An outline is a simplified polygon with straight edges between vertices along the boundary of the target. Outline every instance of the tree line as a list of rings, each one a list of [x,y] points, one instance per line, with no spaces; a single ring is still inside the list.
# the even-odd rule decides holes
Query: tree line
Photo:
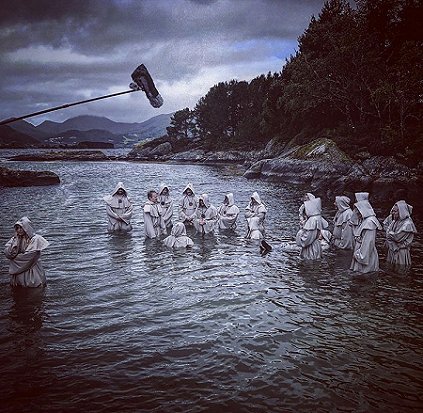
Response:
[[[280,72],[261,75],[249,82],[232,80],[215,84],[193,109],[186,108],[175,113],[167,130],[168,137],[183,137],[198,140],[206,150],[235,149],[250,150],[261,149],[273,138],[282,145],[304,144],[319,137],[330,137],[347,153],[354,156],[361,152],[383,155],[395,155],[409,163],[416,163],[423,156],[423,125],[422,121],[423,87],[423,34],[422,30],[423,12],[422,0],[357,0],[354,8],[346,0],[331,0],[326,2],[317,17],[313,16],[308,27],[298,40],[298,50],[286,62]]]

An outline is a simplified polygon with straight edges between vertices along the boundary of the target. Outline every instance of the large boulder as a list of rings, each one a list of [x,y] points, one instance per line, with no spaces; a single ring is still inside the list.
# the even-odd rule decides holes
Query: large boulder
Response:
[[[48,171],[39,171],[17,170],[12,170],[4,167],[0,167],[0,186],[7,187],[41,186],[52,185],[60,184],[60,180],[59,176],[52,172]]]

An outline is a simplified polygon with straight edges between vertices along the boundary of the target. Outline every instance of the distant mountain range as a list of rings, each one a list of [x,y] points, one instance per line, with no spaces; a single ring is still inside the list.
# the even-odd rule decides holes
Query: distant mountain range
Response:
[[[170,120],[173,113],[159,115],[140,123],[131,123],[115,122],[107,118],[87,115],[71,118],[61,123],[49,121],[45,121],[39,125],[35,126],[25,121],[20,121],[12,123],[7,126],[0,126],[0,145],[5,146],[14,141],[16,146],[22,147],[25,143],[29,146],[65,144],[75,144],[82,141],[97,142],[105,142],[112,143],[117,147],[127,147],[132,146],[142,140],[159,137],[166,134],[166,129],[170,124]]]

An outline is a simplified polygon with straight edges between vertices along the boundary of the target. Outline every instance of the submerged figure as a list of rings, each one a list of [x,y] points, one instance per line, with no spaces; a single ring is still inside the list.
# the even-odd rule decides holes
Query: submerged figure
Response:
[[[234,202],[234,197],[233,193],[226,194],[223,202],[218,209],[218,227],[223,230],[230,229],[236,229],[236,222],[240,211],[238,207]]]
[[[150,190],[147,194],[147,200],[143,208],[144,222],[145,238],[155,238],[159,237],[163,234],[166,234],[166,227],[164,221],[160,215],[159,206],[157,200],[158,195],[156,191]]]
[[[395,203],[395,204],[391,210],[391,214],[383,222],[386,233],[386,244],[388,251],[387,258],[387,262],[395,265],[406,266],[411,266],[411,261],[410,248],[415,234],[417,231],[411,216],[411,206],[402,200]]]
[[[334,205],[338,208],[334,218],[333,242],[335,246],[340,249],[353,249],[354,245],[354,240],[353,229],[350,224],[350,220],[353,212],[350,206],[350,199],[346,196],[336,196]]]
[[[173,208],[173,201],[170,195],[169,187],[165,184],[161,184],[158,194],[158,199],[159,209],[161,216],[164,221],[166,228],[170,228],[172,226]]]
[[[264,238],[265,229],[264,226],[264,222],[267,210],[258,193],[254,192],[251,197],[249,203],[246,208],[245,215],[247,222],[248,230],[246,238],[253,239],[260,239]]]
[[[183,191],[183,197],[180,202],[180,220],[187,225],[193,225],[193,221],[195,217],[196,210],[198,205],[198,201],[194,191],[193,185],[189,182]]]
[[[305,213],[305,207],[304,202],[307,201],[314,199],[315,199],[315,196],[311,193],[306,193],[303,198],[303,202],[299,208],[299,215],[300,227],[303,227],[308,218]]]
[[[195,229],[202,234],[206,234],[214,232],[215,227],[217,222],[218,214],[217,209],[210,202],[207,194],[203,194],[199,197],[198,206],[196,212],[195,217],[193,221]]]
[[[46,280],[45,273],[40,260],[41,251],[45,249],[50,243],[40,235],[36,234],[31,222],[27,217],[23,217],[14,224],[15,235],[6,243],[5,254],[9,261],[9,273],[11,277],[10,282],[11,286],[34,287],[38,287],[46,285]]]
[[[132,226],[130,222],[133,210],[133,205],[130,199],[128,198],[126,189],[121,181],[116,186],[112,194],[103,198],[106,203],[106,209],[108,217],[108,232],[118,232],[116,231],[128,232],[132,230]]]
[[[301,247],[300,257],[309,260],[321,259],[322,255],[322,245],[321,241],[323,237],[322,231],[327,229],[328,225],[327,221],[321,215],[321,198],[315,198],[304,202],[305,216],[306,214],[307,219],[303,226],[303,228],[299,230],[296,236],[296,244]],[[324,239],[330,239],[328,231],[324,233]]]
[[[349,221],[349,225],[351,226],[353,232],[353,236],[355,230],[360,223],[361,221],[361,217],[357,209],[353,208],[351,216]],[[371,205],[369,201],[369,193],[367,192],[356,192],[355,195],[356,202],[365,201],[369,202],[370,207]],[[354,236],[353,244],[355,244],[355,238]]]
[[[357,272],[366,273],[380,270],[379,269],[379,258],[375,244],[376,230],[383,229],[375,215],[373,208],[367,200],[363,200],[355,203],[353,211],[358,218],[358,224],[354,229],[355,245],[350,269]]]
[[[194,244],[191,238],[187,236],[186,231],[185,225],[181,222],[177,222],[172,228],[171,233],[172,234],[166,237],[163,241],[166,246],[170,248],[185,248],[190,247]]]

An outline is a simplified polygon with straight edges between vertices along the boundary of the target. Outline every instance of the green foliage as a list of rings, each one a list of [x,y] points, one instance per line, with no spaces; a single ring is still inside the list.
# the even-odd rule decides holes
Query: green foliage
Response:
[[[217,150],[244,149],[248,150],[261,149],[271,138],[277,138],[281,144],[303,144],[320,137],[330,137],[346,152],[353,156],[358,150],[385,155],[398,154],[405,159],[417,159],[423,155],[422,89],[423,35],[423,8],[420,0],[357,0],[357,7],[353,9],[347,0],[329,0],[324,5],[319,15],[311,18],[309,26],[299,38],[298,51],[288,59],[280,73],[259,76],[250,82],[223,82],[213,86],[205,96],[200,99],[192,112],[187,108],[175,114],[168,132],[171,135],[196,136],[200,138],[205,149]]]

